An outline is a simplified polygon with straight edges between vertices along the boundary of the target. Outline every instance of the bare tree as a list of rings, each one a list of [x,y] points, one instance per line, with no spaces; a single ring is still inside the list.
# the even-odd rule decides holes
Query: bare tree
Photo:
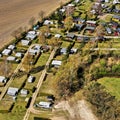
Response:
[[[39,13],[39,16],[41,20],[42,21],[45,16],[45,13],[42,9]]]
[[[30,24],[32,28],[35,23],[35,17],[31,17],[29,21],[29,26]]]

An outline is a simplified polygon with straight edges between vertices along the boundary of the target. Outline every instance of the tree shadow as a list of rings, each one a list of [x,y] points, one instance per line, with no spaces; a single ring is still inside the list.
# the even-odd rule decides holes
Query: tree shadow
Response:
[[[52,120],[47,118],[42,118],[34,117],[34,120]]]
[[[45,67],[45,65],[41,66],[39,66],[30,70],[30,73],[34,74],[39,72],[42,71]]]

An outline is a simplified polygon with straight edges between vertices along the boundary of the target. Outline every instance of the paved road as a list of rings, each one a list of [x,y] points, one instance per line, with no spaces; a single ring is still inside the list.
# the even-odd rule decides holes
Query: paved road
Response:
[[[18,65],[10,79],[7,83],[2,92],[0,96],[0,102],[2,100],[8,89],[8,88],[14,79],[13,75],[14,77],[14,73],[15,75],[22,66],[23,60],[24,62],[25,57],[28,53],[28,51],[27,51],[24,56],[24,57],[19,65]],[[32,45],[28,48],[28,50],[34,46],[38,44],[34,44]]]
[[[31,103],[30,102],[30,107],[28,108],[24,117],[23,120],[28,120],[30,113],[31,112],[35,114],[41,113],[39,111],[34,109],[33,106],[35,102],[36,98],[38,94],[43,81],[45,79],[46,73],[46,67],[42,72],[41,76],[40,77],[36,88],[37,88],[35,92],[34,94],[33,92]],[[48,66],[53,58],[54,58],[55,52],[56,54],[57,47],[55,47],[51,53],[49,58],[46,64],[46,66]]]

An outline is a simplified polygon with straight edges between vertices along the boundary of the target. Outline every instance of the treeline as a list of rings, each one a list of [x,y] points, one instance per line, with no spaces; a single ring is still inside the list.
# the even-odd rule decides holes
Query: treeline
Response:
[[[96,114],[100,119],[101,120],[120,120],[120,101],[117,101],[114,96],[110,96],[112,95],[106,92],[104,87],[100,84],[96,82],[95,82],[91,84],[85,89],[84,95],[85,95],[87,100],[93,105],[94,109],[94,111]]]

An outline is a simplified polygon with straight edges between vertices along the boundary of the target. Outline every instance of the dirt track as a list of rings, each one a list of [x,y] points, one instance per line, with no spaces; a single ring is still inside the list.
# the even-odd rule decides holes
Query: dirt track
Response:
[[[50,14],[51,12],[52,11],[56,9],[60,4],[60,1],[61,1],[65,3],[66,2],[71,0],[12,0],[0,0],[0,42],[5,43],[11,40],[11,35],[12,31],[16,30],[17,28],[27,26],[30,19],[30,18],[34,16],[37,20],[38,18],[38,14],[41,10],[45,11],[46,15]]]

